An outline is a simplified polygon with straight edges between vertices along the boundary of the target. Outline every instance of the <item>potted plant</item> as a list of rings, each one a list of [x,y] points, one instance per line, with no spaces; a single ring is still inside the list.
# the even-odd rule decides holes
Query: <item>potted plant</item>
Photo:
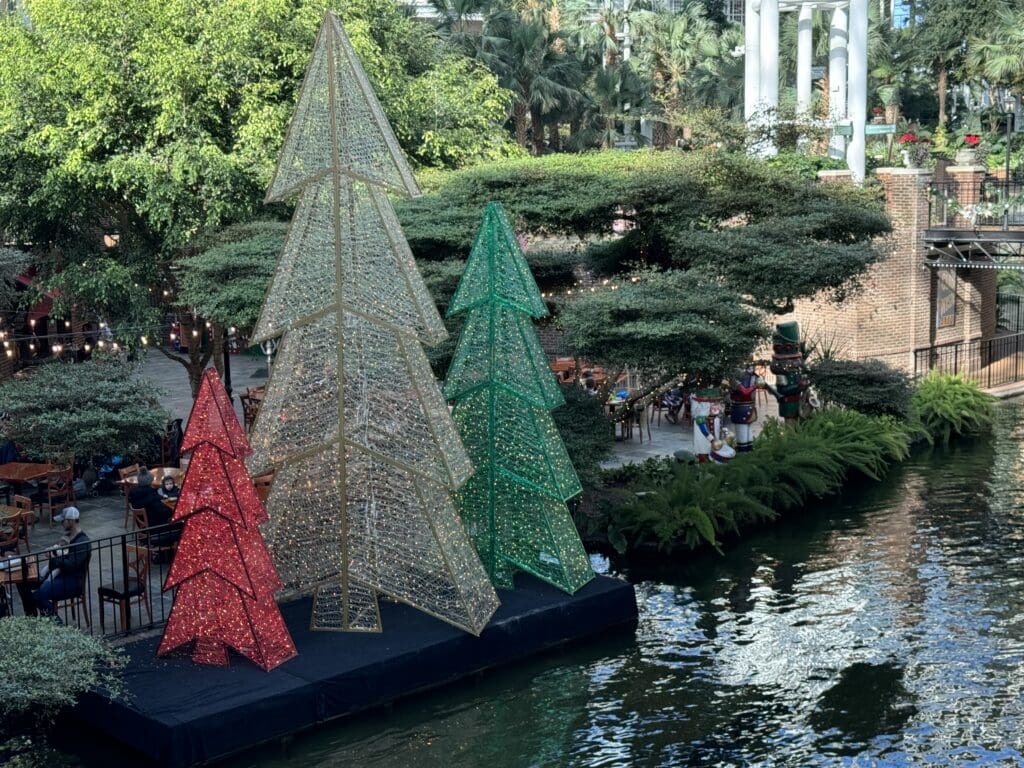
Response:
[[[955,151],[954,162],[959,166],[977,165],[981,163],[988,150],[978,119],[972,118],[956,131],[953,147]]]
[[[922,168],[926,166],[929,160],[931,152],[931,143],[929,138],[918,134],[913,131],[908,131],[897,138],[904,164],[907,168]]]

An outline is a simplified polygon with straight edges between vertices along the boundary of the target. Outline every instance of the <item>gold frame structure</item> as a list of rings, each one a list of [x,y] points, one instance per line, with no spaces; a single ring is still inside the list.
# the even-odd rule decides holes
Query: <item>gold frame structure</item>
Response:
[[[441,342],[448,335],[412,256],[385,190],[416,196],[420,191],[338,18],[329,12],[321,29],[266,201],[300,196],[289,233],[252,340],[254,344],[284,334],[267,392],[253,429],[250,471],[276,471],[266,507],[270,518],[265,535],[288,596],[314,592],[311,628],[322,630],[381,631],[378,594],[386,595],[477,635],[497,609],[498,599],[449,496],[473,471],[421,345]]]

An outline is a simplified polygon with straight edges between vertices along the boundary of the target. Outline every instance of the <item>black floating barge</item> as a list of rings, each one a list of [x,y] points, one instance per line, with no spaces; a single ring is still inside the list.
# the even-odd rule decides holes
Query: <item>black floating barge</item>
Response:
[[[637,607],[633,586],[621,580],[600,575],[571,597],[535,579],[519,575],[516,591],[499,591],[502,605],[479,639],[404,605],[381,601],[382,634],[315,632],[309,631],[310,600],[301,600],[281,606],[300,655],[267,674],[234,655],[230,668],[196,666],[188,658],[156,659],[157,637],[126,645],[129,662],[124,674],[127,696],[113,701],[94,693],[86,695],[75,710],[75,717],[91,729],[124,744],[169,768],[181,768],[211,761],[328,721],[363,711],[561,646],[636,625]]]

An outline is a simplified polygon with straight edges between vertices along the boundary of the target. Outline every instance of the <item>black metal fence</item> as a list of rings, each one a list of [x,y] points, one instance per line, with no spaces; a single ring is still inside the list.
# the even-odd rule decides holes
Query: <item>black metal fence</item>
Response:
[[[1024,332],[1024,295],[1002,292],[998,292],[997,297],[997,325],[999,329],[1012,333]]]
[[[166,622],[172,602],[172,592],[163,593],[162,588],[173,557],[180,528],[176,523],[89,541],[89,562],[85,578],[62,576],[60,569],[50,574],[51,557],[56,554],[52,549],[20,554],[8,554],[0,562],[0,606],[13,615],[36,615],[42,585],[50,581],[49,591],[59,598],[51,605],[63,622],[95,635],[116,636],[160,626]]]
[[[951,181],[938,181],[928,186],[929,214],[929,227],[936,228],[954,227],[958,203],[956,197],[957,185]]]
[[[925,375],[932,370],[948,374],[959,374],[978,383],[983,387],[989,388],[1018,381],[1024,378],[1024,333],[1016,333],[987,339],[956,343],[915,350],[914,377]]]
[[[981,183],[979,201],[969,205],[957,198],[957,183],[948,180],[938,181],[929,186],[929,227],[936,228],[998,228],[1006,230],[1024,227],[1024,181],[1017,179],[1006,180],[987,177]]]
[[[1005,230],[1024,226],[1024,182],[1014,179],[1006,180],[987,178],[981,184],[981,201],[977,208],[975,227],[1000,227]]]

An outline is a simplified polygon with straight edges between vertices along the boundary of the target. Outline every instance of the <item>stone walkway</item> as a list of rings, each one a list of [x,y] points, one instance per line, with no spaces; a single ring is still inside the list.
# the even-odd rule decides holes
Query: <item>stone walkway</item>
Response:
[[[620,440],[618,428],[613,457],[601,463],[602,468],[609,469],[629,464],[640,463],[649,458],[672,456],[676,452],[681,450],[689,452],[693,451],[693,428],[690,420],[676,424],[671,422],[662,414],[660,426],[656,415],[643,429],[643,441],[639,441],[639,429],[634,429],[632,439]],[[777,402],[771,397],[760,397],[757,402],[758,419],[753,426],[753,433],[755,437],[759,434],[766,420],[778,418]],[[652,411],[648,410],[646,415],[650,417]]]

